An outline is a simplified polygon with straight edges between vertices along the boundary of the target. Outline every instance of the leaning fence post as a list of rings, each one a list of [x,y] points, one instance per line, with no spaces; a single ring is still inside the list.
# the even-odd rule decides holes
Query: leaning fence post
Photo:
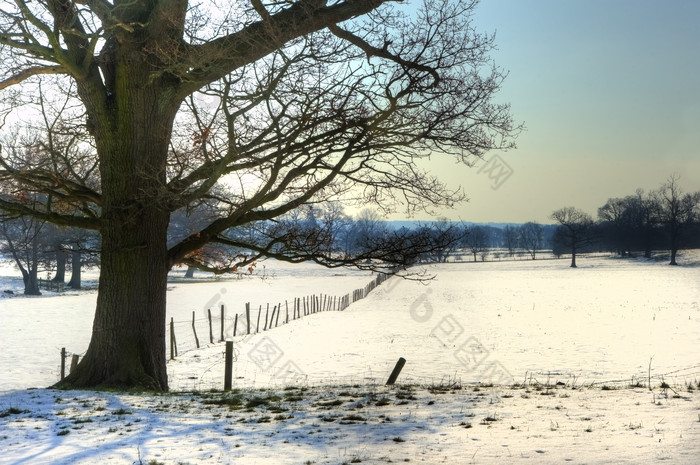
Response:
[[[398,377],[402,369],[406,362],[406,360],[402,357],[400,357],[395,366],[389,378],[386,383],[386,385],[393,385]]]
[[[175,336],[174,325],[174,319],[175,318],[171,317],[170,328],[170,347],[171,351],[170,360],[174,360],[177,353]]]
[[[193,311],[192,314],[192,327],[197,348],[200,348],[200,346],[196,331],[195,322],[195,311]]]
[[[208,315],[209,325],[210,343],[214,343],[213,333],[212,320],[211,309],[207,309]]]
[[[238,314],[236,313],[234,321],[233,335],[235,338],[237,330]]]
[[[66,354],[66,350],[67,349],[63,348],[61,350],[61,379],[62,381],[65,377],[65,364]]]
[[[226,341],[225,364],[224,386],[224,390],[231,390],[232,386],[232,375],[233,353],[233,341]]]

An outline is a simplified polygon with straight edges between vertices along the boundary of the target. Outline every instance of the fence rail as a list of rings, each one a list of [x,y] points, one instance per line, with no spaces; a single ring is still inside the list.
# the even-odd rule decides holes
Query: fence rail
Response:
[[[38,280],[39,288],[49,291],[64,292],[65,288],[65,283],[60,281],[47,280],[39,278]]]
[[[260,333],[267,331],[317,313],[329,311],[343,311],[351,304],[364,298],[379,285],[389,278],[390,274],[380,273],[365,286],[343,295],[314,294],[273,303],[251,307],[250,302],[245,303],[241,312],[229,314],[225,305],[214,309],[210,308],[198,319],[196,310],[192,312],[192,320],[176,321],[172,318],[167,325],[166,332],[169,336],[169,357],[172,361],[182,352],[201,348],[202,342],[212,344],[232,338]]]
[[[283,301],[272,305],[258,306],[257,312],[246,302],[244,312],[227,317],[225,305],[221,305],[218,313],[207,308],[206,317],[197,319],[196,311],[192,311],[192,320],[176,321],[172,317],[166,327],[166,334],[169,334],[169,358],[173,361],[181,352],[201,348],[200,336],[208,334],[209,343],[223,342],[230,338],[260,333],[317,313],[329,311],[343,311],[353,303],[364,298],[379,285],[388,279],[391,275],[384,273],[380,273],[365,286],[344,295],[336,296],[325,294],[315,294]],[[71,356],[70,372],[76,367],[80,357],[80,354],[72,354],[61,348],[61,359],[60,380],[66,376],[66,359]],[[43,283],[61,284],[41,279]],[[215,338],[215,328],[218,330]]]

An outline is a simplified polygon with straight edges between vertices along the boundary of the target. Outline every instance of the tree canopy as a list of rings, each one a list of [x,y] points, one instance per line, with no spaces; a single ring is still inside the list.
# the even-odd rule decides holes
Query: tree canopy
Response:
[[[207,269],[196,252],[211,243],[232,244],[253,253],[225,265],[232,269],[263,255],[292,260],[308,258],[330,265],[355,263],[350,256],[319,255],[316,243],[307,248],[286,229],[268,227],[279,218],[308,203],[339,199],[349,206],[374,204],[385,211],[429,211],[465,199],[463,191],[451,189],[417,164],[418,160],[445,155],[467,165],[491,149],[510,149],[521,126],[514,123],[508,105],[493,101],[506,74],[490,60],[495,36],[476,32],[471,21],[477,2],[465,0],[431,1],[418,4],[380,0],[219,1],[153,0],[0,0],[0,117],[3,125],[0,144],[0,210],[58,224],[99,231],[101,238],[101,276],[93,338],[83,362],[63,386],[140,386],[167,390],[164,356],[163,333],[167,270],[179,262]],[[167,230],[172,212],[197,208],[209,204],[215,214],[179,242],[168,243]],[[231,235],[232,230],[257,225],[271,234]],[[121,320],[148,322],[143,329],[120,327]],[[42,204],[24,202],[27,193],[42,193]],[[111,355],[119,346],[126,354],[121,362]],[[396,256],[381,250],[376,257]]]

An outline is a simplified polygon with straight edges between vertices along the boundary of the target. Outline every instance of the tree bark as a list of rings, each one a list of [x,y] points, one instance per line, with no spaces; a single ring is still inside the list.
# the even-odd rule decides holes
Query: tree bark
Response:
[[[93,336],[85,356],[75,371],[56,386],[63,388],[78,387],[132,388],[137,387],[149,390],[163,391],[168,389],[165,359],[165,331],[166,289],[168,268],[166,242],[168,214],[160,210],[144,209],[143,213],[130,222],[111,222],[103,234],[98,300],[93,327]]]
[[[65,274],[67,258],[67,255],[64,249],[59,246],[55,252],[57,268],[56,269],[56,273],[52,280],[54,282],[58,282],[63,283],[65,280]]]
[[[81,268],[82,264],[81,259],[82,259],[80,251],[74,250],[71,253],[71,278],[68,284],[69,287],[73,289],[81,289]]]
[[[36,268],[33,267],[28,270],[22,269],[21,271],[23,276],[24,288],[24,295],[41,295],[38,279],[38,273]]]
[[[39,248],[38,233],[35,233],[32,239],[29,253],[30,257],[28,261],[28,268],[26,272],[22,270],[25,286],[24,295],[41,295],[38,279],[38,246]]]

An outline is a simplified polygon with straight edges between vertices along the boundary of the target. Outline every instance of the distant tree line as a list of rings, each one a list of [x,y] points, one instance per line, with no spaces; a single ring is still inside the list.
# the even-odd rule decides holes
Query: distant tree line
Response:
[[[467,255],[474,261],[483,261],[497,248],[507,257],[526,255],[534,261],[543,250],[550,250],[554,256],[571,255],[571,267],[576,267],[576,255],[596,251],[614,252],[620,256],[642,255],[649,258],[654,250],[670,250],[670,264],[675,265],[678,250],[685,248],[700,248],[700,192],[684,193],[679,186],[677,176],[672,176],[657,190],[648,192],[638,189],[634,194],[619,198],[611,198],[598,209],[598,219],[574,207],[565,207],[553,212],[550,217],[556,224],[544,225],[535,222],[508,224],[502,227],[451,221],[445,218],[396,227],[372,210],[365,208],[353,217],[336,201],[305,205],[276,220],[228,230],[218,242],[209,244],[184,258],[182,264],[187,266],[186,277],[192,277],[195,270],[230,272],[232,263],[240,264],[239,272],[252,273],[261,250],[269,257],[298,255],[298,261],[315,260],[324,263],[332,261],[340,266],[344,265],[343,257],[355,257],[346,264],[357,266],[357,257],[366,256],[367,269],[376,269],[377,260],[383,262],[388,269],[417,263],[446,262],[451,257]],[[51,270],[53,281],[65,283],[67,270],[72,273],[67,285],[75,289],[81,288],[81,270],[84,265],[98,265],[99,237],[93,232],[73,227],[62,227],[27,216],[0,216],[0,253],[4,260],[14,262],[22,275],[26,294],[40,294],[38,273]],[[170,243],[177,243],[220,214],[216,201],[189,210],[181,209],[172,215],[168,232]],[[21,201],[29,203],[35,200],[25,196]]]
[[[598,211],[601,240],[606,249],[618,253],[621,257],[641,253],[649,259],[653,250],[663,249],[670,251],[670,264],[675,266],[677,251],[684,248],[700,248],[700,191],[685,194],[678,184],[679,176],[673,175],[657,190],[646,193],[640,189],[634,194],[621,198],[611,198]]]
[[[587,213],[572,207],[563,208],[552,213],[551,218],[559,224],[552,239],[552,250],[555,255],[570,253],[572,257],[571,267],[576,267],[576,254],[596,250],[613,252],[621,256],[634,256],[638,254],[650,259],[654,250],[668,250],[670,254],[670,265],[677,265],[676,257],[679,250],[686,248],[700,248],[700,191],[685,194],[678,184],[679,176],[673,174],[659,189],[648,192],[638,189],[634,194],[619,198],[611,198],[598,209],[598,218],[597,222]]]

